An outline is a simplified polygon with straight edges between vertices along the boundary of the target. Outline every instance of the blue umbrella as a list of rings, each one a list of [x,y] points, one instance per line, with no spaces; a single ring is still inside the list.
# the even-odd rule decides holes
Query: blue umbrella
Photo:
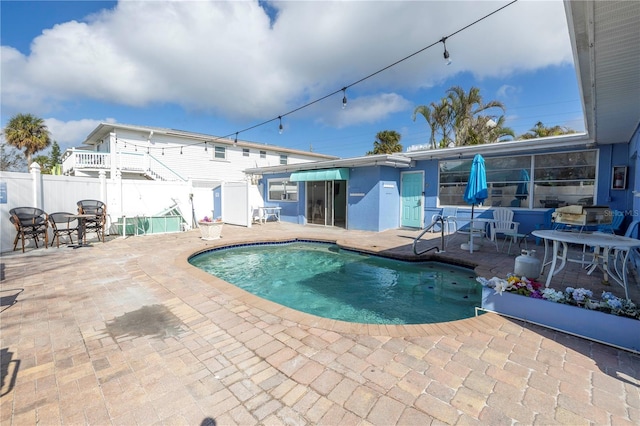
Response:
[[[472,254],[474,249],[473,242],[474,228],[473,224],[474,216],[474,206],[481,203],[488,198],[488,193],[486,177],[485,163],[483,158],[480,154],[476,154],[473,160],[467,185],[463,199],[467,203],[472,205],[470,230],[469,237],[469,249]]]
[[[488,198],[488,193],[486,177],[485,163],[483,158],[480,154],[476,154],[474,157],[466,189],[463,197],[465,202],[472,205],[472,209],[471,218],[473,219],[474,212],[473,212],[475,204],[480,204]]]
[[[530,180],[529,173],[525,168],[521,170],[520,182],[517,186],[515,197],[519,200],[526,199],[528,196],[528,184]]]

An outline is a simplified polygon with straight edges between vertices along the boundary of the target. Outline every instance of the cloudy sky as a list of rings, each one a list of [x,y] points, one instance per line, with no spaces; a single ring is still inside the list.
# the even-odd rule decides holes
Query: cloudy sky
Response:
[[[364,155],[373,145],[377,131],[394,130],[401,134],[404,147],[428,142],[429,130],[424,118],[411,119],[416,106],[438,102],[451,86],[478,87],[485,101],[496,100],[505,103],[507,124],[520,135],[541,121],[547,126],[562,125],[583,132],[582,109],[562,1],[521,0],[509,5],[510,1],[270,1],[134,1],[1,1],[1,68],[0,119],[3,127],[15,113],[31,113],[43,118],[62,149],[79,145],[101,121],[178,129],[220,136],[239,134],[239,139],[346,157]],[[441,39],[445,37],[452,64],[445,64]],[[343,87],[347,87],[347,107],[342,109]],[[279,115],[285,132],[278,134]]]

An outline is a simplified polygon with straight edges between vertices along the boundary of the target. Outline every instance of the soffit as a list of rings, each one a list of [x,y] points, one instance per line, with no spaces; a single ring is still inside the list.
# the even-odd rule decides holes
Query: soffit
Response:
[[[640,123],[640,1],[564,1],[574,52],[574,57],[584,104],[585,118],[588,133],[598,144],[617,143],[628,143]]]

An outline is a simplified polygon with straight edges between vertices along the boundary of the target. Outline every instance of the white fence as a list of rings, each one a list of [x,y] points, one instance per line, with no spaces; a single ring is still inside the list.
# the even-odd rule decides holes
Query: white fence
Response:
[[[83,199],[95,199],[103,201],[107,204],[108,228],[123,217],[149,216],[158,216],[170,209],[179,208],[188,228],[197,226],[197,221],[205,216],[222,217],[225,222],[247,226],[251,226],[248,209],[239,209],[235,204],[237,199],[241,200],[245,197],[233,197],[237,192],[238,182],[227,183],[208,181],[169,182],[113,179],[106,179],[103,171],[99,179],[69,176],[41,175],[39,165],[33,164],[30,173],[0,172],[0,189],[3,194],[0,204],[0,252],[12,251],[15,229],[9,220],[9,210],[16,207],[38,207],[49,213],[58,212],[76,213],[76,202]],[[222,211],[214,213],[213,190],[222,185],[222,192],[228,196],[223,197]],[[254,196],[257,191],[246,182],[241,182]]]

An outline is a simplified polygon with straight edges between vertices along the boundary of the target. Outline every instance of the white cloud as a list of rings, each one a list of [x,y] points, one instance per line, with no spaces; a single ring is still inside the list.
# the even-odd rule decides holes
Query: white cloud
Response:
[[[277,2],[278,18],[273,24],[256,1],[228,2],[217,1],[161,2],[123,1],[116,8],[93,16],[86,22],[65,22],[46,30],[33,41],[31,53],[26,56],[8,46],[1,47],[2,107],[7,111],[29,110],[37,113],[48,112],[70,101],[93,99],[121,105],[178,104],[189,110],[203,111],[234,119],[254,120],[272,116],[274,111],[286,111],[358,80],[432,43],[437,45],[349,89],[349,112],[339,117],[325,117],[325,123],[340,127],[355,123],[373,122],[386,114],[408,108],[401,95],[390,95],[404,90],[430,86],[454,73],[469,72],[478,77],[504,76],[515,71],[530,70],[571,62],[571,54],[562,2],[519,2],[447,40],[447,47],[454,62],[448,67],[442,67],[442,46],[438,41],[505,3],[468,1],[380,2]],[[358,105],[357,98],[365,99],[373,104]]]
[[[383,93],[370,96],[365,96],[348,100],[347,106],[344,110],[339,107],[328,108],[318,117],[316,121],[336,128],[343,128],[364,123],[369,124],[379,122],[386,118],[391,114],[403,111],[407,111],[412,107],[412,103],[396,93]]]
[[[508,99],[510,98],[521,91],[521,89],[517,87],[509,85],[502,85],[497,91],[497,97],[501,99]]]
[[[89,119],[75,120],[65,122],[54,118],[46,118],[44,121],[51,134],[51,140],[57,142],[62,152],[66,149],[74,146],[79,147],[89,134],[102,122],[114,123],[116,121],[110,118],[102,121]]]

